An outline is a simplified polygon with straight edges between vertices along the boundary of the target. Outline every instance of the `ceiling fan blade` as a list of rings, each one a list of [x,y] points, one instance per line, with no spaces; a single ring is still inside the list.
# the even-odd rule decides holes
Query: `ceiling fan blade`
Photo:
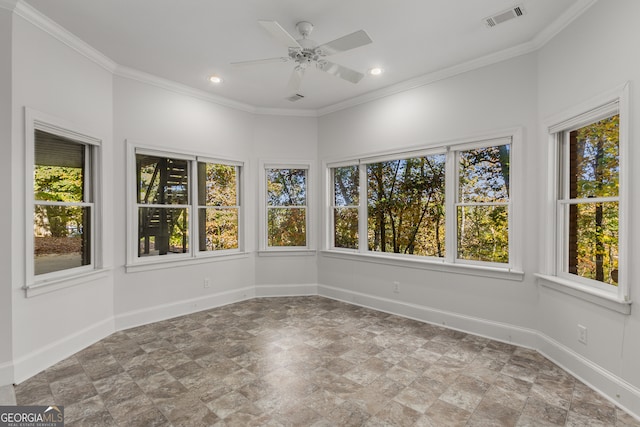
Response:
[[[293,71],[289,80],[287,87],[287,93],[293,95],[298,93],[300,89],[303,77],[304,77],[305,70],[304,68],[296,67]]]
[[[319,47],[325,55],[330,55],[352,49],[372,43],[372,41],[368,34],[363,29],[355,32],[329,42],[324,44]]]
[[[289,47],[297,47],[301,48],[300,44],[296,40],[293,36],[284,29],[279,23],[275,21],[271,21],[259,20],[258,23],[268,32],[276,39],[286,46]]]
[[[236,62],[232,62],[231,65],[237,67],[249,66],[265,64],[283,62],[287,62],[291,59],[287,57],[278,57],[274,58],[271,58],[255,60],[242,61]]]
[[[358,83],[365,75],[361,73],[341,65],[328,61],[323,61],[318,63],[318,69],[341,78],[350,82],[354,83]]]

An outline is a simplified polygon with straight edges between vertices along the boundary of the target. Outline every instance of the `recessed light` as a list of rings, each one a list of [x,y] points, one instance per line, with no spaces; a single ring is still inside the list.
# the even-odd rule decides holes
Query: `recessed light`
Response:
[[[213,83],[217,84],[222,82],[222,78],[216,75],[211,75],[213,76],[210,76],[209,80]]]
[[[378,76],[382,74],[384,70],[383,69],[379,67],[374,67],[376,68],[372,68],[367,72],[372,76]]]

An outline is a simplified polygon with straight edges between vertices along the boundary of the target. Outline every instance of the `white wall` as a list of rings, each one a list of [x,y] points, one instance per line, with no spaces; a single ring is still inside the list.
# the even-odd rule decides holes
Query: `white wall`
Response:
[[[523,165],[524,195],[524,210],[519,227],[525,230],[523,254],[525,278],[523,282],[382,265],[369,262],[340,260],[333,257],[321,256],[319,263],[319,283],[351,293],[365,294],[378,299],[378,303],[403,310],[410,304],[441,312],[430,311],[427,317],[430,321],[451,323],[451,314],[528,329],[536,327],[536,286],[532,276],[535,271],[537,231],[527,225],[535,222],[535,196],[540,190],[530,177],[535,175],[537,110],[536,54],[530,54],[346,110],[341,111],[319,118],[319,159],[336,159],[419,145],[432,145],[514,127],[522,127],[524,134],[520,155],[527,160]],[[474,329],[475,320],[458,319],[457,327]],[[498,337],[508,341],[514,331],[503,330]],[[477,333],[490,333],[487,323],[477,326]],[[393,281],[400,281],[400,293],[392,293]],[[525,343],[532,338],[524,331],[524,336],[519,341]]]
[[[614,2],[600,1],[554,39],[539,52],[539,115],[544,119],[584,102],[630,80],[631,84],[630,101],[631,105],[630,120],[631,137],[630,142],[630,208],[627,213],[630,220],[630,229],[627,236],[630,243],[629,272],[632,298],[637,302],[640,295],[638,284],[640,266],[637,261],[640,253],[640,226],[637,219],[640,214],[640,199],[636,196],[640,181],[640,171],[634,166],[640,164],[640,147],[637,142],[640,119],[637,108],[640,103],[640,57],[637,53],[640,34],[637,29],[637,18],[640,14],[640,2],[633,0],[619,0]],[[619,314],[579,299],[566,296],[545,288],[540,289],[540,330],[575,353],[623,379],[638,391],[640,387],[640,339],[640,313],[634,305],[631,315]],[[612,387],[606,390],[610,396],[621,395],[619,403],[625,406],[632,405],[627,391]],[[588,345],[578,344],[577,339],[577,323],[588,327]],[[545,180],[545,169],[541,168],[537,179]],[[640,402],[629,408],[640,414]],[[540,150],[546,150],[545,141],[541,137]]]
[[[110,73],[21,18],[14,14],[12,36],[13,94],[11,111],[12,123],[12,164],[11,271],[13,338],[13,357],[16,381],[20,381],[113,331],[113,289],[111,276],[55,292],[27,298],[21,288],[25,285],[25,265],[31,258],[25,256],[25,231],[32,214],[25,211],[25,161],[24,108],[28,107],[75,124],[82,130],[88,130],[91,135],[103,139],[102,155],[105,165],[111,165],[112,101],[112,77]],[[112,265],[111,255],[113,251],[111,212],[113,201],[111,185],[107,179],[104,186],[105,201],[104,243],[106,265]]]
[[[119,203],[115,216],[116,243],[115,302],[116,325],[120,328],[235,301],[255,295],[255,283],[315,283],[315,257],[298,257],[256,258],[258,222],[258,168],[260,159],[307,159],[315,162],[316,133],[316,119],[300,117],[258,116],[219,105],[125,78],[116,77],[114,83],[114,122],[116,171],[126,158],[125,139],[162,149],[187,152],[244,161],[246,246],[248,256],[216,259],[212,262],[151,271],[126,271],[126,205]],[[127,184],[124,173],[117,173],[113,176],[116,193],[125,194]],[[203,284],[205,276],[211,279],[211,286],[205,289]],[[284,271],[289,281],[282,282]]]
[[[11,74],[12,62],[11,58],[12,36],[12,14],[8,10],[0,8],[0,58],[4,58],[0,63],[0,146],[5,154],[0,157],[0,181],[10,188],[12,167],[11,160]],[[0,248],[0,379],[0,385],[11,383],[13,377],[12,360],[12,311],[11,264],[12,252],[10,244],[2,244]],[[0,236],[11,236],[11,210],[3,209],[0,212]]]
[[[0,160],[0,179],[11,184],[11,213],[0,213],[0,225],[12,241],[0,249],[1,284],[0,289],[0,339],[11,343],[0,347],[0,385],[13,361],[16,381],[20,381],[114,330],[245,298],[267,295],[319,293],[539,348],[613,398],[619,393],[618,403],[640,415],[640,340],[640,316],[635,309],[629,317],[536,285],[533,275],[540,268],[543,185],[545,180],[546,136],[539,131],[541,120],[627,81],[632,81],[632,131],[640,127],[640,118],[633,109],[640,97],[640,60],[636,53],[635,17],[640,16],[640,1],[620,0],[613,2],[600,1],[540,51],[315,119],[311,118],[253,115],[114,75],[20,18],[0,10],[0,57],[11,59],[0,64],[0,133],[0,140],[12,153]],[[315,168],[311,183],[314,246],[319,248],[321,171],[318,162],[420,145],[437,144],[512,127],[522,128],[522,204],[517,215],[525,277],[522,282],[322,256],[255,256],[258,245],[258,169],[260,160],[309,160]],[[245,160],[247,256],[152,271],[126,272],[126,139],[156,147]],[[26,219],[32,214],[25,211],[24,106],[71,121],[103,138],[104,194],[104,261],[111,269],[106,278],[31,298],[24,297]],[[640,228],[633,220],[640,212],[640,199],[631,199],[630,261],[639,254]],[[576,323],[589,327],[589,344],[583,347],[576,342]],[[630,165],[640,162],[640,149],[634,141],[632,133]],[[638,278],[640,266],[631,262],[629,277]],[[640,184],[640,172],[631,170],[631,185]],[[392,293],[393,281],[400,281],[400,294]],[[203,288],[203,278],[211,278],[211,288]],[[594,52],[602,52],[602,60],[594,60]],[[636,297],[638,286],[632,283],[632,297]]]
[[[115,160],[114,169],[122,172],[111,174],[120,201],[115,216],[114,234],[116,243],[115,264],[115,315],[118,328],[203,309],[208,306],[229,302],[222,295],[233,294],[232,300],[242,299],[254,282],[253,256],[151,271],[125,272],[127,246],[126,233],[127,206],[125,197],[127,185],[134,185],[125,181],[126,139],[163,150],[191,153],[246,161],[245,178],[248,194],[254,194],[251,155],[254,116],[249,114],[125,78],[114,77],[114,134]],[[250,216],[255,207],[250,199],[246,210]],[[211,287],[205,289],[203,285],[205,276],[211,279]],[[241,288],[239,295],[233,293]],[[254,246],[249,242],[249,251]]]
[[[266,116],[256,116],[254,132],[254,152],[258,161],[278,161],[285,162],[308,161],[312,164],[309,176],[309,201],[313,202],[318,191],[317,140],[317,118]],[[282,254],[275,256],[256,255],[256,292],[258,296],[275,295],[291,295],[315,293],[317,278],[316,255],[311,253],[303,256],[286,256]],[[314,249],[317,241],[318,219],[313,205],[307,210],[311,216],[312,226],[310,230],[310,243]],[[256,216],[256,230],[259,230],[259,220]],[[256,191],[255,200],[259,204],[259,196]],[[255,233],[255,244],[259,244]]]

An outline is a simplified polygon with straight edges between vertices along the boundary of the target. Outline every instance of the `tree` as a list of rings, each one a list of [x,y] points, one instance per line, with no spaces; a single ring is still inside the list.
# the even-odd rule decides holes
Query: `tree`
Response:
[[[619,206],[617,202],[595,201],[571,204],[569,208],[569,251],[568,268],[571,273],[598,281],[617,284],[618,225],[618,212]],[[582,127],[570,133],[569,144],[569,198],[583,200],[618,196],[619,178],[619,114]]]
[[[368,187],[368,213],[369,249],[375,251],[400,253],[440,257],[444,256],[444,181],[445,154],[435,155],[376,163],[367,166]]]
[[[36,165],[34,169],[34,200],[41,201],[81,202],[83,197],[83,172],[82,168]],[[68,237],[70,229],[79,229],[82,225],[83,210],[78,208],[71,208],[59,206],[43,205],[36,204],[35,224],[42,234],[54,237]]]

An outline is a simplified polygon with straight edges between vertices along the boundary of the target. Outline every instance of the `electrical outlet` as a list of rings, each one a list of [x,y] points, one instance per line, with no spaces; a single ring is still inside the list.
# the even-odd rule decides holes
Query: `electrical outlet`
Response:
[[[395,293],[399,293],[400,291],[400,287],[399,289],[400,283],[399,281],[394,281],[393,284],[393,292]]]
[[[207,276],[205,279],[204,277],[204,285],[203,283],[204,288],[209,288],[210,286],[210,280]]]
[[[588,337],[587,333],[587,329],[585,326],[578,324],[578,341],[581,343],[586,345],[587,343],[587,337]]]

